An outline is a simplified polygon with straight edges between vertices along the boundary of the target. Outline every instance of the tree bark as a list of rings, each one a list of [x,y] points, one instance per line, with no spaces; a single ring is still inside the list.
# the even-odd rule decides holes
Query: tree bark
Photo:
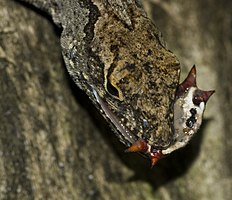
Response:
[[[133,199],[191,199],[230,199],[232,195],[231,162],[232,127],[230,122],[231,96],[230,64],[231,40],[231,17],[230,12],[232,5],[226,1],[217,2],[201,1],[144,1],[144,7],[150,8],[150,15],[163,32],[169,46],[178,56],[185,67],[182,72],[186,72],[194,62],[198,66],[198,84],[204,89],[216,89],[217,93],[210,101],[205,115],[206,119],[201,130],[191,143],[185,148],[160,161],[160,163],[151,170],[149,161],[137,155],[124,154],[124,148],[98,114],[86,94],[77,88],[70,79],[62,60],[59,38],[61,30],[52,24],[47,14],[36,9],[27,4],[20,4],[14,1],[0,1],[0,74],[0,157],[0,199]],[[59,27],[61,19],[59,14],[62,4],[54,4],[53,7],[46,6],[46,1],[32,0],[30,2],[38,7],[42,7],[53,16],[53,20]],[[66,40],[60,43],[64,47]]]
[[[182,70],[181,77],[185,77],[190,67],[196,63],[198,73],[197,80],[199,87],[203,89],[215,89],[216,93],[207,105],[204,122],[202,127],[198,134],[186,149],[191,149],[188,155],[197,154],[187,173],[178,180],[171,184],[171,188],[184,187],[181,195],[184,200],[189,198],[183,198],[184,193],[190,195],[189,199],[230,199],[232,196],[231,159],[232,145],[232,127],[230,121],[230,111],[232,107],[231,100],[232,93],[231,86],[232,81],[230,77],[231,68],[232,28],[231,24],[232,18],[231,13],[232,5],[230,1],[179,1],[172,1],[150,0],[144,2],[149,14],[161,31],[169,47],[178,57],[182,66]],[[198,144],[200,152],[196,153]],[[170,196],[173,197],[173,192],[169,191]],[[189,159],[185,156],[184,160]],[[181,190],[177,189],[179,194]]]

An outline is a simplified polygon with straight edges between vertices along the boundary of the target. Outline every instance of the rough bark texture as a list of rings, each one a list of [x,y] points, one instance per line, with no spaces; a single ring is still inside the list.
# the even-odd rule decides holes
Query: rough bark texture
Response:
[[[123,148],[106,125],[95,117],[95,110],[85,94],[76,88],[70,80],[62,61],[59,39],[60,30],[47,20],[49,16],[29,6],[12,1],[5,0],[0,2],[0,128],[0,199],[133,199],[188,199],[192,200],[201,199],[230,199],[232,195],[232,173],[231,168],[232,128],[230,116],[232,90],[230,77],[232,44],[231,13],[232,5],[227,1],[174,1],[144,1],[144,7],[150,9],[150,15],[161,30],[169,46],[178,56],[184,67],[182,77],[194,62],[198,67],[198,85],[205,89],[216,89],[217,93],[210,101],[207,106],[206,119],[199,133],[187,147],[162,160],[154,169],[150,169],[149,161],[137,155],[123,154]]]
[[[190,167],[187,173],[178,180],[171,184],[171,188],[175,188],[174,191],[169,193],[171,198],[174,194],[179,193],[179,197],[173,199],[230,199],[232,196],[232,168],[231,157],[232,147],[232,128],[230,117],[232,89],[231,85],[232,81],[230,77],[231,71],[232,29],[232,19],[231,12],[232,6],[231,2],[226,0],[222,1],[184,1],[172,1],[150,0],[146,2],[145,7],[150,11],[150,15],[163,34],[169,48],[175,52],[183,66],[181,75],[183,78],[192,64],[196,64],[198,72],[198,85],[205,90],[211,88],[216,90],[216,94],[210,101],[207,106],[205,117],[205,121],[198,135],[190,145],[191,150],[188,155],[193,155],[197,150],[201,150],[196,154],[195,161]],[[178,187],[183,187],[183,191]],[[183,197],[185,194],[189,198]]]

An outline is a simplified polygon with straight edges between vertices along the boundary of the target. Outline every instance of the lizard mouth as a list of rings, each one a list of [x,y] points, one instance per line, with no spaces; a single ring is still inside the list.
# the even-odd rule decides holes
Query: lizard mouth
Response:
[[[163,157],[162,150],[158,150],[153,147],[147,142],[143,139],[137,139],[137,137],[130,133],[130,131],[124,126],[119,121],[115,116],[111,110],[110,110],[94,88],[95,87],[91,86],[93,91],[93,93],[97,101],[106,115],[111,121],[115,126],[123,137],[130,143],[132,144],[129,148],[124,151],[127,152],[141,152],[147,154],[150,158],[152,167],[154,166],[161,157]]]
[[[101,97],[99,96],[97,92],[93,86],[91,86],[93,91],[93,93],[97,101],[101,107],[101,108],[104,112],[107,117],[114,125],[123,138],[129,143],[132,144],[136,142],[137,141],[137,137],[130,132],[118,119],[115,115],[108,107]]]

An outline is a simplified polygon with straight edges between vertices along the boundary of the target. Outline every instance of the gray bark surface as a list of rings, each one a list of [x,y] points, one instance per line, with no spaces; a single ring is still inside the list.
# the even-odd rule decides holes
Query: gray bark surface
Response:
[[[202,199],[231,199],[232,183],[232,127],[230,116],[232,90],[230,75],[231,69],[232,31],[231,24],[232,18],[231,13],[232,5],[227,1],[162,1],[156,0],[144,1],[144,5],[150,16],[159,27],[170,49],[178,55],[183,67],[182,79],[193,64],[197,64],[198,76],[198,85],[203,89],[216,89],[216,94],[208,103],[203,126],[197,135],[187,147],[163,159],[152,170],[148,160],[135,154],[124,154],[124,149],[102,118],[97,113],[94,107],[86,95],[73,84],[66,70],[62,59],[59,39],[61,30],[54,25],[47,14],[25,4],[5,0],[0,2],[0,135],[0,199],[133,199],[179,199],[191,200]],[[59,25],[61,19],[59,13],[62,4],[55,4],[53,0],[47,2],[54,3],[54,7],[46,6],[46,1],[32,0],[33,4],[56,16],[53,20]]]

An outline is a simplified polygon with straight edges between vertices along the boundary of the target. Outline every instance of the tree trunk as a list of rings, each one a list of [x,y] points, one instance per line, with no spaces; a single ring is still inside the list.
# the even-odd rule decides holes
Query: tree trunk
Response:
[[[70,19],[63,19],[60,14],[62,3],[46,4],[46,1],[32,0],[30,2],[52,14],[53,20],[58,26],[58,28],[49,21],[50,17],[45,13],[27,4],[4,0],[0,2],[0,68],[1,72],[0,81],[0,157],[0,199],[133,199],[188,199],[192,200],[201,199],[230,199],[232,195],[231,162],[232,126],[230,122],[231,95],[232,95],[230,75],[231,29],[231,13],[232,5],[226,1],[175,1],[162,1],[156,0],[144,1],[144,7],[148,8],[150,16],[162,31],[170,49],[176,53],[184,67],[182,78],[192,65],[196,63],[198,72],[198,85],[204,89],[216,89],[216,95],[208,102],[204,123],[200,131],[190,144],[185,148],[160,161],[158,165],[151,169],[149,161],[135,154],[124,154],[124,149],[102,118],[97,112],[85,93],[76,87],[69,77],[62,59],[59,38],[62,31],[59,26],[62,20],[68,23]],[[68,43],[67,39],[60,42],[63,48]],[[79,87],[86,87],[80,83]],[[62,12],[72,12],[68,10]]]

